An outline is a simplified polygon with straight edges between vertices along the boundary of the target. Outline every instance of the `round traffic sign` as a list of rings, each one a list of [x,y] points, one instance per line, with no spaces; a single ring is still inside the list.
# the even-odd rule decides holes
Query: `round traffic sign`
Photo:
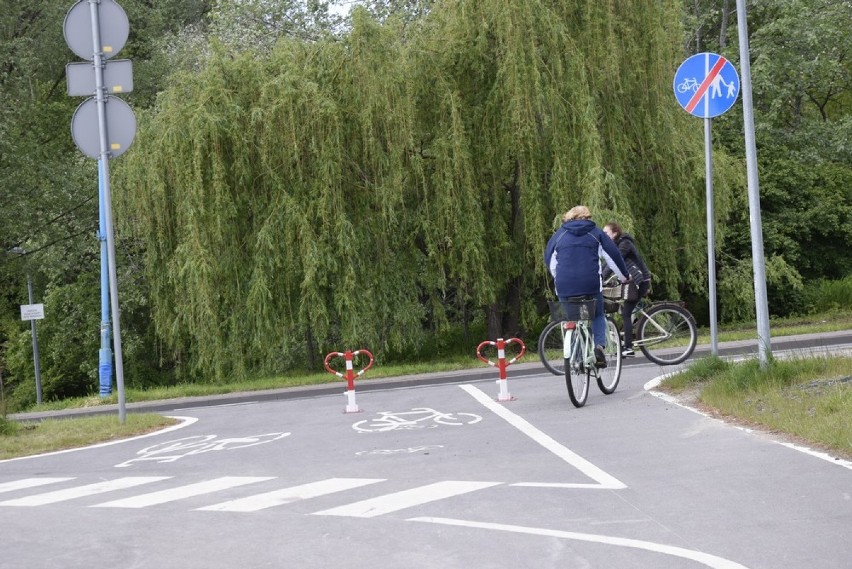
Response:
[[[740,84],[738,73],[732,64],[722,56],[714,53],[705,52],[691,56],[682,63],[675,74],[673,84],[673,90],[679,104],[689,113],[702,118],[710,118],[718,116],[730,109],[737,100]]]
[[[102,0],[98,5],[98,15],[101,49],[104,58],[109,59],[118,53],[125,45],[129,35],[129,21],[125,12],[122,7],[112,0]],[[87,60],[94,60],[94,51],[93,30],[90,3],[86,0],[79,0],[69,11],[66,15],[63,28],[67,45],[77,56]]]
[[[135,137],[136,129],[136,121],[134,113],[127,103],[116,97],[107,97],[105,105],[106,113],[107,143],[112,158],[119,156],[127,150]],[[77,107],[72,119],[72,136],[77,146],[83,153],[92,158],[97,159],[101,158],[100,132],[96,98],[92,97],[87,99]]]

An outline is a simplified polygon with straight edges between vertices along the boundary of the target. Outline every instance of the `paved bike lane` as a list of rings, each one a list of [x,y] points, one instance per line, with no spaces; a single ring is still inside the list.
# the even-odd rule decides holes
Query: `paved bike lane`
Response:
[[[604,397],[594,385],[586,408],[571,407],[562,379],[545,374],[508,379],[514,402],[498,403],[495,381],[359,393],[361,413],[345,414],[343,394],[301,400],[175,411],[199,418],[197,423],[171,434],[81,453],[78,461],[70,457],[0,464],[0,484],[14,476],[90,475],[94,477],[175,477],[151,483],[156,487],[229,477],[245,483],[215,496],[202,495],[140,507],[139,489],[49,508],[50,519],[71,539],[87,542],[78,522],[109,523],[111,531],[132,542],[134,554],[147,560],[138,566],[165,566],[177,556],[185,567],[263,566],[271,562],[305,567],[403,564],[412,567],[717,567],[727,569],[845,567],[852,551],[844,538],[850,525],[851,470],[777,444],[767,437],[729,426],[648,394],[643,385],[662,370],[654,365],[628,367],[616,394]],[[132,461],[139,451],[161,442],[215,434],[219,440],[274,433],[288,436],[248,448],[187,454],[171,462]],[[331,480],[348,488],[302,500],[307,486]],[[38,510],[17,510],[18,529],[45,527]],[[133,535],[140,522],[158,546],[147,550]],[[109,500],[125,500],[123,508],[92,508]],[[38,553],[19,566],[40,567]],[[176,540],[168,523],[179,523],[182,538]],[[9,550],[23,556],[30,548]],[[240,554],[227,552],[237,542]],[[184,539],[205,547],[189,548]],[[258,502],[265,507],[248,512]],[[0,517],[10,513],[0,505]]]

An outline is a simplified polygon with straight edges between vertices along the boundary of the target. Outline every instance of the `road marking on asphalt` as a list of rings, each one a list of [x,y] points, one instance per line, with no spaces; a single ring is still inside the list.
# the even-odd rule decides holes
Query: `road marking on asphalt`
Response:
[[[725,425],[749,433],[766,433],[762,431],[748,428],[727,422],[686,404],[674,397],[657,389],[664,380],[681,372],[682,370],[665,374],[652,379],[645,383],[643,389],[653,396],[666,402],[680,407],[709,419],[720,422]],[[852,470],[852,461],[843,459],[824,452],[785,441],[773,439],[766,439],[771,442],[845,468]],[[774,354],[777,358],[779,353]]]
[[[63,478],[33,478],[18,480],[0,484],[0,493],[1,493],[36,487],[64,481],[73,480],[75,477],[67,477]]]
[[[384,479],[334,478],[329,479],[259,494],[240,499],[229,501],[197,509],[207,511],[251,512],[308,499],[385,481]]]
[[[640,540],[600,535],[521,526],[432,517],[419,517],[407,519],[411,521],[492,530],[580,541],[638,549],[674,556],[695,561],[713,569],[748,569],[747,567],[733,561],[709,554],[673,546]]]
[[[313,513],[312,515],[323,515],[370,518],[431,502],[502,484],[497,482],[459,481],[443,481],[366,500],[334,508]]]
[[[160,430],[133,437],[123,439],[119,439],[87,446],[83,447],[73,448],[33,455],[0,460],[0,463],[33,459],[98,448],[131,442],[141,439],[160,435],[186,427],[198,421],[198,418],[178,416],[168,416],[182,422],[165,428]]]
[[[490,410],[559,458],[566,462],[596,482],[597,484],[552,483],[521,483],[511,484],[515,486],[598,489],[621,489],[628,488],[625,484],[559,443],[519,416],[513,413],[477,388],[468,384],[459,386]]]
[[[178,500],[237,487],[249,484],[270,480],[275,477],[222,477],[216,479],[165,490],[99,504],[90,507],[139,508],[141,508]]]
[[[171,478],[167,477],[128,477],[71,488],[0,502],[0,506],[38,506],[60,502],[138,486]]]

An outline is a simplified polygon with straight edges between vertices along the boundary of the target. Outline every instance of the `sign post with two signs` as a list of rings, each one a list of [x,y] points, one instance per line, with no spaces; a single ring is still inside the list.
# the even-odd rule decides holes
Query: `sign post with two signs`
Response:
[[[716,292],[714,211],[712,153],[711,119],[722,114],[731,108],[737,99],[740,85],[737,71],[729,61],[720,55],[712,53],[701,53],[692,56],[684,61],[674,75],[673,90],[679,104],[690,114],[704,119],[705,129],[705,151],[708,255],[709,305],[709,311],[711,334],[711,353],[718,356],[718,342]]]
[[[78,0],[67,13],[63,27],[66,41],[72,52],[88,62],[70,63],[66,67],[69,96],[90,96],[76,110],[72,119],[72,136],[79,149],[89,157],[99,160],[99,180],[101,213],[102,273],[108,272],[108,279],[102,274],[102,314],[100,362],[101,396],[111,393],[111,373],[112,355],[109,350],[110,323],[107,305],[111,306],[115,367],[118,392],[119,421],[123,425],[126,416],[114,238],[109,177],[109,160],[123,154],[132,143],[136,130],[136,121],[132,108],[114,94],[132,92],[132,65],[129,60],[108,61],[122,49],[129,37],[129,21],[125,12],[114,0]]]

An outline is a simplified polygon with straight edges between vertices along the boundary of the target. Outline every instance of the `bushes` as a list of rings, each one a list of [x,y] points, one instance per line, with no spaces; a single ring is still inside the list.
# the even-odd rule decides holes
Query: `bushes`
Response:
[[[852,310],[852,274],[840,280],[819,280],[806,285],[803,294],[805,305],[810,313],[816,313],[840,310]]]

